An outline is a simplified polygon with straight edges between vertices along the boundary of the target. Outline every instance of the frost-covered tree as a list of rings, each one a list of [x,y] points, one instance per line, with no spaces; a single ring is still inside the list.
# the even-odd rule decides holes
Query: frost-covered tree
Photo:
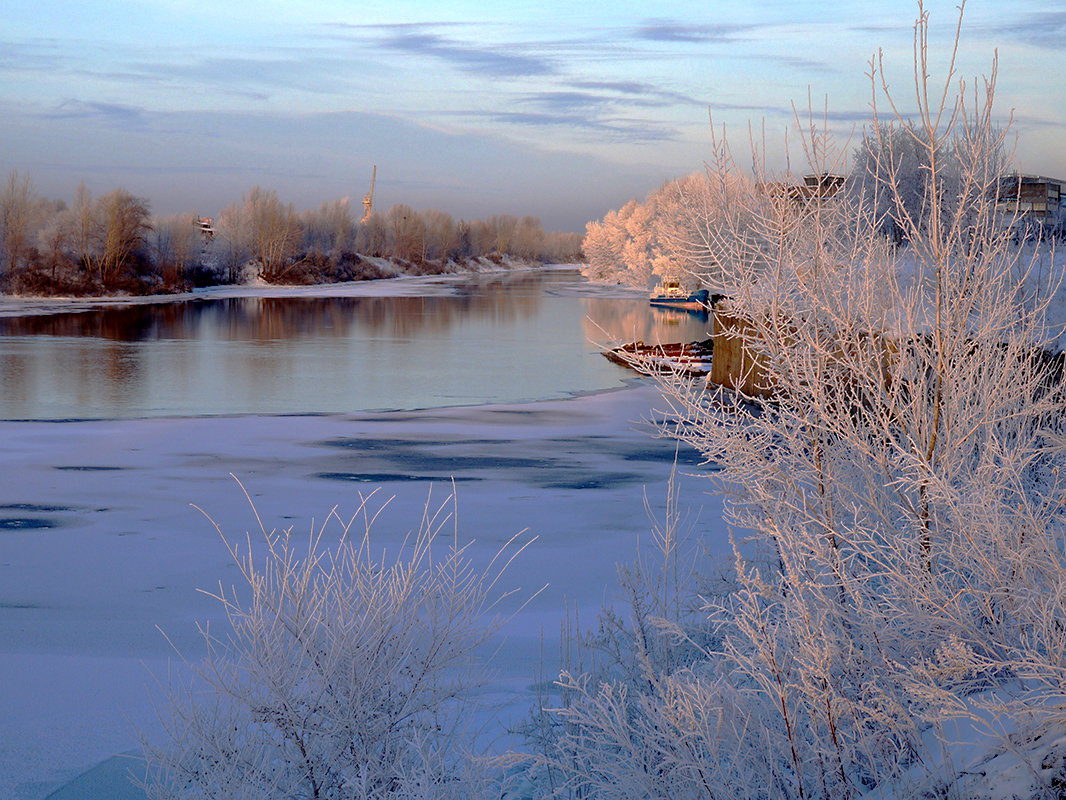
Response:
[[[576,263],[582,259],[582,235],[577,233],[557,232],[546,233],[543,256],[547,262],[554,263]]]
[[[275,191],[255,186],[244,199],[250,238],[250,245],[253,257],[259,265],[261,277],[268,282],[276,281],[292,268],[302,236],[301,227],[293,206],[282,204]]]
[[[510,254],[512,245],[518,224],[517,218],[508,214],[492,215],[486,220],[489,229],[494,237],[491,250],[499,255]]]
[[[204,235],[199,223],[198,215],[189,212],[158,218],[153,221],[151,238],[156,270],[167,286],[179,285],[189,268],[195,265],[204,245]]]
[[[387,255],[388,233],[384,215],[378,212],[374,212],[365,220],[359,223],[356,234],[355,245],[356,251],[373,257],[383,257]]]
[[[56,281],[61,265],[65,265],[69,260],[67,256],[68,245],[71,232],[70,227],[72,220],[68,209],[55,207],[53,213],[49,214],[47,220],[37,233],[37,243],[45,264],[48,268],[53,285]]]
[[[720,289],[722,281],[716,270],[718,243],[725,230],[735,230],[742,236],[747,230],[742,196],[753,191],[753,183],[739,176],[695,173],[665,183],[648,194],[643,201],[631,200],[619,209],[610,211],[602,220],[589,222],[582,248],[588,262],[585,274],[594,279],[612,281],[647,289],[655,279],[673,279],[692,286]]]
[[[3,269],[10,275],[14,274],[22,263],[28,250],[32,246],[37,231],[44,221],[45,204],[37,197],[29,177],[12,170],[0,191],[0,245],[3,257]]]
[[[958,87],[953,56],[940,92],[930,81],[927,17],[922,7],[915,28],[916,121],[911,129],[927,169],[919,215],[899,215],[906,247],[898,250],[880,233],[881,214],[870,196],[788,192],[796,178],[760,172],[747,199],[745,228],[715,233],[716,266],[731,288],[723,319],[733,319],[715,343],[739,343],[756,383],[771,399],[744,396],[739,371],[734,386],[706,389],[677,379],[664,384],[682,435],[703,453],[727,495],[726,514],[737,535],[733,576],[724,584],[693,587],[704,613],[689,620],[634,604],[633,620],[607,637],[605,652],[614,671],[563,673],[564,705],[541,761],[572,797],[752,798],[965,797],[992,796],[994,776],[958,759],[973,757],[964,740],[999,736],[1000,754],[1029,776],[1031,797],[1057,796],[1063,775],[1061,744],[1066,727],[1066,531],[1062,500],[1066,477],[1061,360],[1047,355],[1051,337],[1044,314],[1050,291],[995,223],[996,135],[991,111],[996,71],[974,94]],[[839,173],[845,155],[817,125],[802,125],[809,174]],[[891,170],[879,172],[878,190],[903,209],[911,188]],[[723,144],[711,165],[711,176],[729,177],[736,168]],[[882,62],[874,59],[875,105],[886,96]],[[664,645],[682,649],[679,662],[658,656]],[[943,155],[962,143],[965,159]],[[1040,739],[1054,743],[1033,757]]]
[[[747,237],[751,235],[750,198],[758,189],[752,180],[733,171],[722,172],[709,169],[704,173],[695,173],[667,183],[655,193],[655,217],[656,261],[654,269],[658,275],[688,276],[689,280],[703,287],[719,291],[725,289],[725,276],[719,265],[729,236]]]
[[[510,249],[510,253],[520,259],[527,261],[536,261],[543,253],[545,242],[545,233],[540,218],[527,215],[520,218],[515,227]]]
[[[601,222],[589,222],[583,247],[588,263],[586,275],[594,279],[612,281],[647,289],[652,276],[654,229],[653,223],[654,209],[650,201],[642,203],[632,199],[619,209],[608,212]]]
[[[411,207],[405,204],[396,204],[385,213],[384,220],[386,228],[388,253],[394,258],[409,261],[423,261],[424,257],[426,232],[425,223],[420,215]]]
[[[427,209],[422,212],[425,229],[425,258],[432,260],[445,260],[457,257],[459,246],[459,230],[452,216],[445,212],[435,209]]]
[[[303,212],[300,216],[301,225],[304,235],[303,247],[305,251],[319,253],[332,257],[336,257],[353,246],[355,226],[352,216],[350,198],[345,198],[324,202],[316,209]]]
[[[215,234],[210,246],[215,259],[228,274],[229,282],[237,282],[241,277],[241,270],[251,257],[252,243],[249,213],[245,203],[232,203],[219,213],[215,226]]]
[[[65,227],[68,233],[68,243],[76,262],[90,277],[95,273],[98,256],[98,237],[96,233],[98,227],[97,210],[93,202],[92,194],[83,180],[77,188],[74,203],[64,214],[67,218]]]
[[[147,245],[147,237],[151,229],[149,205],[148,200],[134,196],[125,189],[117,188],[97,199],[97,217],[100,226],[97,235],[99,239],[99,254],[98,269],[101,283],[106,286],[114,282],[124,271],[135,267],[134,260]]]

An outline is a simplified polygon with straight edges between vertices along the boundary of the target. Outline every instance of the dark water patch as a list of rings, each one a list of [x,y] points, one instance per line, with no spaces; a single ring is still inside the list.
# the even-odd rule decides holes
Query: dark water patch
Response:
[[[0,504],[0,511],[20,511],[32,513],[48,513],[69,512],[77,510],[73,507],[67,506],[50,505],[30,503],[10,503],[6,504]]]
[[[427,448],[440,447],[451,448],[458,444],[490,450],[511,447],[511,443],[498,440],[465,440],[461,442],[433,443],[415,442],[403,439],[338,439],[318,443],[325,446],[336,447],[374,457],[384,464],[399,470],[446,473],[451,474],[481,470],[506,470],[551,469],[557,465],[554,459],[485,454],[481,455],[441,455],[429,452]]]
[[[390,452],[395,449],[412,447],[414,443],[407,439],[363,437],[357,438],[339,438],[312,442],[311,446],[329,447],[371,452]]]
[[[0,531],[43,530],[57,528],[61,526],[62,522],[58,520],[43,518],[7,517],[5,518],[0,518]]]
[[[603,490],[616,489],[646,482],[646,477],[635,473],[590,473],[575,469],[565,471],[562,475],[558,472],[540,479],[534,478],[534,482],[543,489],[575,490]]]
[[[401,452],[390,455],[386,460],[398,467],[452,473],[480,470],[535,469],[551,468],[556,464],[553,459],[487,455],[483,456],[441,456],[420,452]]]
[[[417,475],[398,473],[360,473],[338,472],[324,472],[315,474],[314,477],[326,480],[347,482],[370,483],[415,482],[419,481],[440,483],[476,481],[480,478],[431,475]]]
[[[572,453],[594,453],[610,456],[629,462],[670,463],[676,461],[679,465],[698,467],[703,463],[703,456],[697,449],[688,444],[674,440],[649,438],[641,442],[629,442],[610,436],[597,435],[574,438],[555,438],[550,441]]]
[[[698,466],[702,464],[703,458],[699,452],[693,448],[680,448],[676,450],[672,447],[664,448],[644,448],[633,450],[629,450],[620,454],[621,458],[626,461],[638,461],[660,463],[668,463],[675,462],[680,465],[691,466]]]
[[[309,443],[313,446],[330,447],[362,451],[387,453],[397,450],[431,446],[473,446],[486,447],[499,446],[502,442],[497,439],[479,438],[457,439],[428,442],[424,440],[414,441],[410,439],[370,437],[356,437],[324,440]]]
[[[65,465],[61,466],[55,466],[54,469],[62,471],[96,472],[119,471],[126,469],[125,467],[115,466],[85,465]]]

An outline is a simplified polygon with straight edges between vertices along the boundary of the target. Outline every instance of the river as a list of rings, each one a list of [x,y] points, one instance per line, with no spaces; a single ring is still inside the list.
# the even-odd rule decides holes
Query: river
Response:
[[[0,318],[0,420],[130,418],[249,414],[299,414],[411,409],[551,399],[615,388],[633,375],[601,357],[600,345],[640,339],[647,342],[690,341],[707,337],[707,317],[651,307],[640,293],[610,291],[588,284],[576,269],[551,269],[462,279],[375,282],[374,296],[340,295],[335,288],[317,296],[302,290],[276,296],[203,296],[188,300],[91,308],[65,313]],[[344,291],[360,292],[357,283]]]

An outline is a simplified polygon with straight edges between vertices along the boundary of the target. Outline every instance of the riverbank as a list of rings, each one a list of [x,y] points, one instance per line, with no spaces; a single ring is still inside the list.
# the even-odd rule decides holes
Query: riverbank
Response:
[[[272,284],[261,281],[238,284],[212,286],[185,292],[145,295],[47,296],[25,296],[0,294],[0,317],[24,316],[76,312],[99,308],[162,304],[203,299],[222,299],[252,297],[359,297],[414,296],[450,292],[456,285],[480,276],[502,275],[541,270],[578,270],[581,264],[543,264],[504,258],[499,264],[485,259],[470,262],[452,271],[429,275],[408,275],[398,271],[388,277],[356,281],[306,285]],[[387,259],[378,259],[388,264]]]

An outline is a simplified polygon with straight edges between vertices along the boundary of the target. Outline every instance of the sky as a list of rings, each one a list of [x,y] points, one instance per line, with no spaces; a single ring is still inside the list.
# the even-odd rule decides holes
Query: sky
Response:
[[[711,128],[726,134],[741,168],[751,167],[751,138],[764,145],[769,166],[803,173],[794,109],[828,120],[837,148],[850,153],[871,118],[870,58],[880,51],[895,103],[903,114],[914,112],[913,28],[918,6],[904,0],[722,0],[475,2],[464,0],[267,0],[218,3],[165,0],[6,0],[0,41],[0,175],[18,169],[44,197],[71,200],[81,180],[97,195],[120,186],[149,201],[156,215],[192,211],[211,216],[258,184],[301,209],[348,196],[357,209],[377,165],[374,207],[438,208],[465,220],[501,213],[539,216],[548,230],[583,231],[586,223],[671,179],[701,169],[713,150]],[[1060,73],[1066,39],[1066,9],[1047,0],[971,0],[965,7],[957,77],[967,80],[969,100],[999,59],[995,114],[1001,126],[1012,120],[1010,141],[1019,171],[1066,178],[1066,85]],[[930,0],[930,74],[943,82],[958,18],[957,0]],[[880,95],[879,114],[891,111]]]

